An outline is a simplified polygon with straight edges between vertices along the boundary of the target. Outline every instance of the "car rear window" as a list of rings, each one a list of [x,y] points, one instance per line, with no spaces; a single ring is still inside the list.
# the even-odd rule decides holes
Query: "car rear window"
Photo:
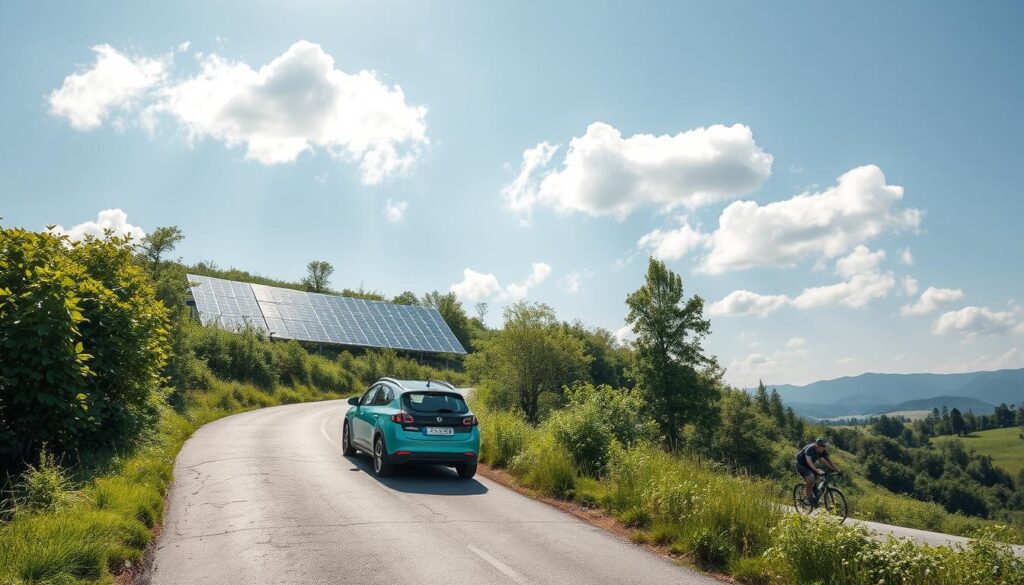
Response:
[[[463,414],[468,412],[468,406],[462,397],[456,394],[435,392],[414,392],[404,394],[402,400],[405,409],[412,412],[425,413],[448,413]]]

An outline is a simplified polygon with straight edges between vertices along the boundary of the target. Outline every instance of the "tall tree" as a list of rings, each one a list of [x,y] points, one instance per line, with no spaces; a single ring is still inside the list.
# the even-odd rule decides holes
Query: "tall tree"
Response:
[[[776,388],[773,388],[769,398],[769,414],[772,416],[779,426],[785,426],[785,412],[781,397]]]
[[[702,344],[704,338],[710,331],[710,322],[703,317],[703,299],[697,295],[685,300],[681,277],[668,269],[662,261],[650,258],[645,283],[627,297],[627,322],[636,334],[636,374],[638,385],[646,395],[652,413],[661,426],[671,449],[677,446],[683,424],[708,422],[715,414],[715,402],[718,397],[717,379],[720,375],[716,360],[705,354]]]
[[[156,279],[165,260],[164,256],[173,250],[178,243],[185,238],[177,226],[157,227],[149,234],[142,238],[141,242],[137,246],[137,250],[147,262],[151,273]]]
[[[467,358],[467,368],[471,376],[485,387],[496,392],[511,392],[513,400],[531,422],[539,422],[542,400],[547,396],[557,400],[565,386],[584,378],[589,360],[580,341],[567,333],[559,324],[552,309],[546,305],[520,302],[504,309],[504,327],[483,339],[479,350]]]
[[[309,291],[316,292],[327,292],[330,282],[330,278],[334,272],[334,268],[329,262],[320,260],[315,260],[307,263],[307,275],[303,278],[302,282]]]
[[[763,414],[770,414],[770,409],[769,400],[767,390],[762,380],[759,380],[758,387],[755,396],[754,403]]]
[[[965,422],[961,412],[956,408],[950,409],[950,426],[952,433],[956,435],[962,435],[964,430]]]
[[[485,301],[475,303],[474,307],[477,317],[481,323],[484,323],[487,314],[489,309],[489,304]]]

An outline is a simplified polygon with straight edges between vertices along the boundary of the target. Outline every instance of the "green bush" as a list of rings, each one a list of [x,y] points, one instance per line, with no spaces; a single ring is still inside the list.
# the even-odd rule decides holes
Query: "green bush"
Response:
[[[643,399],[638,391],[578,383],[567,389],[568,403],[564,408],[554,412],[545,423],[559,443],[569,451],[576,465],[583,473],[593,476],[604,474],[613,440],[628,447],[640,443],[658,441],[658,424],[641,414],[646,411]]]
[[[0,227],[0,464],[12,468],[21,460],[32,458],[44,441],[59,452],[87,450],[132,439],[142,428],[155,422],[153,394],[159,388],[160,376],[167,359],[167,310],[156,297],[147,274],[135,264],[131,243],[127,238],[89,238],[82,242],[71,242],[65,237]]]

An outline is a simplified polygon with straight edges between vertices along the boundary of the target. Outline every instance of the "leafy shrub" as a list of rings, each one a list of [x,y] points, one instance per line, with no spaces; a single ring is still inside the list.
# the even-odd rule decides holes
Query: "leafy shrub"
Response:
[[[149,278],[135,263],[129,238],[112,237],[71,242],[65,237],[0,227],[0,453],[1,463],[13,467],[21,458],[31,458],[44,441],[59,451],[83,450],[131,438],[154,419],[151,397],[159,386],[160,375],[167,359],[167,309],[155,297]]]
[[[658,440],[658,428],[655,422],[643,416],[645,409],[643,398],[636,390],[619,390],[605,386],[578,383],[567,389],[568,403],[566,407],[554,412],[545,424],[551,429],[556,440],[570,452],[577,467],[586,474],[598,477],[605,472],[611,443],[615,439],[626,447],[643,442],[652,442]]]

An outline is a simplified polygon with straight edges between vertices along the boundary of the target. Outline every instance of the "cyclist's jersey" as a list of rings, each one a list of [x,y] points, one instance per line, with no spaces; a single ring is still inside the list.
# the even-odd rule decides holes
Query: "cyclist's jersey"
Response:
[[[797,462],[803,465],[807,465],[807,459],[810,458],[811,463],[815,463],[820,459],[829,457],[828,451],[824,450],[819,453],[816,448],[816,443],[812,442],[801,449],[797,454],[796,458]]]

